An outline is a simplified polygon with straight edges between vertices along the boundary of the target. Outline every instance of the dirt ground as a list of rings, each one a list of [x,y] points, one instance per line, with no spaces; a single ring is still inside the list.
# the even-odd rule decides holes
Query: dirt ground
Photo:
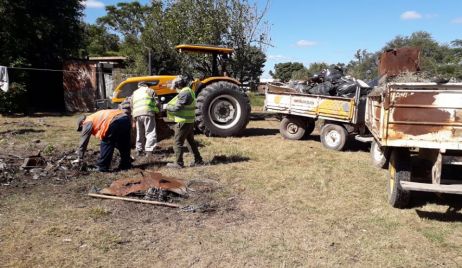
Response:
[[[386,201],[387,171],[371,166],[367,146],[355,143],[344,153],[323,149],[316,131],[309,139],[300,141],[283,140],[278,131],[278,120],[253,120],[241,137],[225,138],[209,138],[201,135],[197,136],[206,166],[174,170],[164,168],[165,163],[173,160],[172,140],[161,141],[162,152],[154,159],[136,160],[134,169],[122,172],[98,173],[90,170],[98,153],[97,140],[92,137],[88,159],[90,171],[78,171],[70,165],[80,135],[73,129],[78,115],[69,116],[0,117],[0,267],[217,267],[376,266],[401,267],[444,266],[455,267],[462,266],[462,198],[454,196],[424,194],[414,195],[413,208],[401,210],[392,208]],[[106,187],[115,179],[138,176],[142,170],[152,170],[190,182],[207,182],[188,198],[176,201],[186,209],[179,209],[93,198],[86,196],[92,187]],[[19,170],[25,156],[38,155],[38,151],[49,164],[47,168],[32,170]],[[191,155],[187,154],[186,163],[191,162]]]

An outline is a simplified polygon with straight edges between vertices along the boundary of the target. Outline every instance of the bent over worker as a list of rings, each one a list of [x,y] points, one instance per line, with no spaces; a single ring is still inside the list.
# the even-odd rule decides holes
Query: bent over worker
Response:
[[[183,156],[184,150],[183,151],[185,141],[190,152],[192,152],[194,156],[194,162],[189,166],[203,165],[204,163],[200,154],[196,143],[194,139],[194,131],[195,113],[196,99],[195,94],[190,87],[187,86],[187,78],[178,75],[173,81],[173,88],[176,89],[179,94],[167,104],[167,117],[176,121],[174,138],[175,142],[174,146],[175,158],[175,163],[168,163],[166,167],[179,168],[183,168],[184,166]]]
[[[138,85],[138,89],[133,92],[131,103],[132,101],[132,115],[136,123],[136,146],[137,156],[142,156],[145,151],[148,156],[153,154],[154,150],[158,147],[157,143],[156,126],[155,113],[159,113],[158,102],[154,90],[148,87],[147,82],[140,82]]]
[[[114,148],[118,148],[121,158],[118,168],[119,169],[123,170],[131,168],[130,145],[131,120],[127,110],[115,109],[108,109],[99,111],[88,116],[87,117],[83,116],[79,118],[77,131],[81,131],[81,137],[78,152],[78,161],[82,160],[86,151],[91,134],[100,139],[100,155],[97,161],[97,167],[100,172],[108,172],[110,169]]]

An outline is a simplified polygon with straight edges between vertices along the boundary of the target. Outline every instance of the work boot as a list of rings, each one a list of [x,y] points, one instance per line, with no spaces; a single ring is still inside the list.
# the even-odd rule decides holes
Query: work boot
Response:
[[[194,167],[201,166],[205,165],[205,162],[202,160],[198,160],[200,161],[195,161],[190,164],[190,167]]]
[[[110,169],[106,167],[97,167],[97,171],[100,172],[105,173],[110,172]]]
[[[135,157],[137,158],[141,158],[140,157],[144,156],[144,151],[136,151]]]
[[[148,158],[156,156],[155,155],[154,151],[147,151],[146,154],[147,159]]]
[[[176,163],[167,163],[166,167],[169,168],[181,169],[185,167],[184,166],[180,164]]]

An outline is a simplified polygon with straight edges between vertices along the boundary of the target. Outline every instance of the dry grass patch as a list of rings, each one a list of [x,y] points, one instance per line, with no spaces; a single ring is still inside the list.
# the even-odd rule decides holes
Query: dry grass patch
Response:
[[[103,267],[130,266],[182,267],[187,266],[240,267],[244,266],[273,267],[318,266],[461,266],[462,228],[459,209],[455,208],[461,198],[450,201],[429,196],[428,201],[417,204],[415,208],[404,210],[393,209],[386,202],[386,186],[387,172],[373,167],[370,163],[367,148],[356,148],[352,151],[338,152],[325,150],[318,140],[316,131],[311,139],[300,141],[286,141],[277,133],[278,121],[254,121],[249,124],[249,131],[241,137],[229,138],[209,138],[198,134],[197,139],[202,145],[199,150],[209,165],[181,170],[166,169],[162,163],[173,160],[173,155],[167,154],[146,168],[153,168],[168,176],[178,177],[188,181],[214,181],[214,188],[182,201],[181,205],[210,204],[214,209],[201,213],[186,212],[176,209],[90,198],[85,195],[92,186],[105,187],[114,179],[139,175],[139,167],[126,172],[105,174],[94,173],[60,182],[48,178],[32,181],[26,177],[14,186],[0,186],[0,258],[5,266],[25,267],[38,266],[99,266]],[[4,132],[12,129],[17,131],[31,126],[22,126],[23,122],[37,123],[37,118],[1,118],[4,124],[0,124],[0,145],[4,145],[8,153],[27,154],[30,150],[41,149],[50,143],[57,152],[77,147],[78,133],[74,131],[75,117],[44,117],[47,127],[37,126],[42,132]],[[172,140],[166,140],[161,143],[163,148],[172,147]],[[98,150],[97,142],[92,138],[91,150]],[[192,161],[191,156],[187,153],[185,162]],[[32,139],[40,139],[41,143],[34,143]]]

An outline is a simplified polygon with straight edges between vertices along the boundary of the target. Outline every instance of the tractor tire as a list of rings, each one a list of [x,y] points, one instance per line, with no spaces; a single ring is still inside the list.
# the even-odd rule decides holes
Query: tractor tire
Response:
[[[219,136],[224,137],[237,135],[245,128],[249,121],[250,111],[251,108],[249,99],[245,93],[234,83],[220,81],[208,85],[197,95],[196,116],[196,127],[207,136]]]
[[[396,208],[405,208],[409,205],[410,199],[410,191],[402,189],[400,182],[403,181],[410,181],[411,177],[411,162],[410,153],[407,148],[394,148],[391,152],[389,164],[389,178],[387,188],[388,196],[388,200],[389,204]]]
[[[384,169],[388,168],[390,153],[390,149],[386,147],[380,147],[376,141],[374,139],[371,144],[370,153],[372,161],[374,166]]]
[[[280,127],[280,132],[282,136],[286,139],[293,140],[299,140],[303,138],[306,132],[305,127],[306,129],[306,123],[302,118],[291,116],[287,117],[284,117],[281,122]]]
[[[321,132],[320,139],[321,137],[321,142],[325,148],[332,149],[332,150],[341,151],[345,148],[346,142],[348,138],[348,132],[343,126],[335,124],[328,124],[330,123],[326,124],[322,127]]]

